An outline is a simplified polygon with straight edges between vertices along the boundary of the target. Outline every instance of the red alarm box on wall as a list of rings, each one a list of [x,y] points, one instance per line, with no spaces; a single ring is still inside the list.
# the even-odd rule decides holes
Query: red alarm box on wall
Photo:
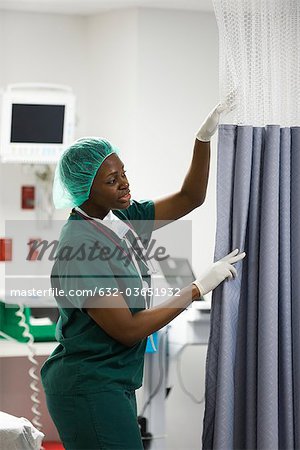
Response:
[[[35,205],[35,187],[33,186],[22,186],[21,199],[21,205],[22,209],[34,209]]]
[[[0,238],[0,261],[11,261],[12,259],[12,239],[6,238]]]

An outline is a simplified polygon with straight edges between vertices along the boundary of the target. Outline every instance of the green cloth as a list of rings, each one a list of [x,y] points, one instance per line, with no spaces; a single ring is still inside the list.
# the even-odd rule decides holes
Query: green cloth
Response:
[[[93,449],[102,450],[142,450],[143,448],[140,431],[138,424],[135,392],[124,389],[115,389],[115,390],[79,395],[59,396],[61,395],[47,395],[47,406],[53,421],[58,431],[63,444],[66,450],[89,450]]]
[[[127,265],[115,257],[105,261],[96,260],[92,261],[74,259],[67,261],[63,260],[64,253],[58,253],[68,245],[73,249],[79,250],[83,243],[89,245],[96,241],[113,251],[116,245],[100,231],[94,228],[88,220],[84,220],[74,210],[69,219],[62,229],[56,254],[61,256],[54,263],[51,275],[51,283],[53,288],[62,288],[65,293],[65,297],[56,296],[59,309],[60,317],[57,324],[56,335],[59,344],[41,368],[42,383],[46,394],[59,394],[63,395],[72,394],[93,393],[122,387],[131,390],[139,388],[142,383],[143,370],[146,339],[129,348],[112,338],[97,324],[93,321],[84,308],[86,299],[84,295],[73,296],[68,295],[69,289],[92,289],[96,287],[107,288],[118,288],[124,292],[124,297],[133,314],[144,308],[144,299],[140,292],[142,285],[137,272],[132,262]],[[128,209],[112,211],[116,216],[123,220],[130,220],[139,235],[144,239],[149,240],[153,229],[154,219],[154,205],[153,201],[132,202]],[[111,231],[105,228],[120,246],[128,250],[126,244]],[[134,288],[138,288],[139,296],[125,295],[126,288],[130,288],[132,293]],[[141,264],[140,265],[144,280],[150,280]]]

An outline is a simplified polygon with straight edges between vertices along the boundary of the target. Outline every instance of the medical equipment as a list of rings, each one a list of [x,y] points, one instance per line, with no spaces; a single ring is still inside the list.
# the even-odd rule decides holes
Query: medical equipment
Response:
[[[117,148],[113,146],[106,140],[99,137],[87,137],[79,139],[72,144],[62,156],[57,165],[54,177],[53,188],[53,200],[54,204],[57,209],[78,206],[85,202],[89,197],[91,187],[96,174],[99,168],[107,157],[114,153],[118,153]]]
[[[15,317],[19,318],[19,327],[23,329],[22,336],[26,341],[27,346],[29,351],[28,358],[32,365],[29,370],[29,374],[33,381],[30,383],[30,387],[34,393],[30,396],[33,404],[31,409],[34,415],[32,421],[39,431],[42,429],[42,425],[40,421],[41,414],[39,408],[40,401],[38,397],[40,390],[38,386],[39,378],[36,373],[36,369],[38,366],[38,362],[35,357],[35,350],[33,345],[34,339],[31,333],[24,314],[24,305],[18,304],[18,309],[15,313]]]
[[[58,310],[55,308],[35,308],[25,307],[23,311],[23,320],[27,327],[35,342],[55,341],[55,336],[56,322],[58,318]],[[19,319],[17,313],[20,310],[18,305],[6,304],[0,301],[0,332],[13,338],[20,342],[28,342],[28,337],[23,335],[24,327],[20,326]]]
[[[54,172],[54,166],[51,164],[43,165],[39,165],[35,164],[33,167],[33,172],[35,177],[36,191],[35,212],[37,223],[41,226],[47,227],[52,220],[55,208],[54,207],[52,199],[52,188]]]
[[[39,364],[35,357],[36,353],[34,345],[34,341],[42,340],[48,340],[48,336],[45,337],[44,331],[45,331],[45,325],[41,328],[41,327],[32,326],[30,322],[30,308],[25,308],[23,304],[13,305],[6,305],[2,302],[0,302],[0,337],[11,341],[22,342],[26,343],[28,352],[28,358],[31,364],[32,364],[28,372],[32,380],[30,384],[30,387],[33,392],[31,396],[32,404],[31,410],[33,414],[32,422],[37,429],[37,430],[41,431],[42,425],[40,421],[41,413],[39,410],[40,401],[38,397],[40,391],[39,386],[39,377],[36,373],[36,370]],[[53,334],[54,330],[48,326],[46,329],[47,333]],[[38,340],[34,337],[31,331],[38,335]],[[17,449],[22,447],[15,447]],[[28,448],[24,446],[23,448]]]
[[[171,287],[181,289],[191,284],[196,278],[192,268],[188,259],[184,258],[172,257],[170,256],[166,259],[162,259],[159,263],[161,269],[166,281]],[[200,297],[198,300],[204,301],[204,297]]]
[[[1,121],[0,132],[0,154],[1,162],[8,163],[56,163],[62,152],[74,140],[75,116],[75,97],[70,87],[61,85],[37,83],[21,83],[9,85],[2,93]]]

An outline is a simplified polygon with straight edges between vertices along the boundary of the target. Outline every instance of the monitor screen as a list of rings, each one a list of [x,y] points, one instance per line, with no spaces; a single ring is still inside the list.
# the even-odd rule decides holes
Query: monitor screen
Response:
[[[53,144],[63,144],[64,117],[65,113],[65,105],[59,105],[27,104],[20,104],[14,103],[12,107],[11,136],[10,143],[30,143]]]
[[[171,287],[181,289],[187,286],[193,282],[196,278],[193,271],[188,259],[184,258],[169,257],[169,258],[160,261],[159,263],[161,267],[164,277]],[[205,300],[202,296],[200,300]]]

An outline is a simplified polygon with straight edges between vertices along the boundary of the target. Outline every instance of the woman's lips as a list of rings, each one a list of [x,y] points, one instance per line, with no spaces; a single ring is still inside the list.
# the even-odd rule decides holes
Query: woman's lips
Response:
[[[129,191],[128,193],[118,199],[121,201],[122,201],[126,202],[131,199],[131,195]]]

